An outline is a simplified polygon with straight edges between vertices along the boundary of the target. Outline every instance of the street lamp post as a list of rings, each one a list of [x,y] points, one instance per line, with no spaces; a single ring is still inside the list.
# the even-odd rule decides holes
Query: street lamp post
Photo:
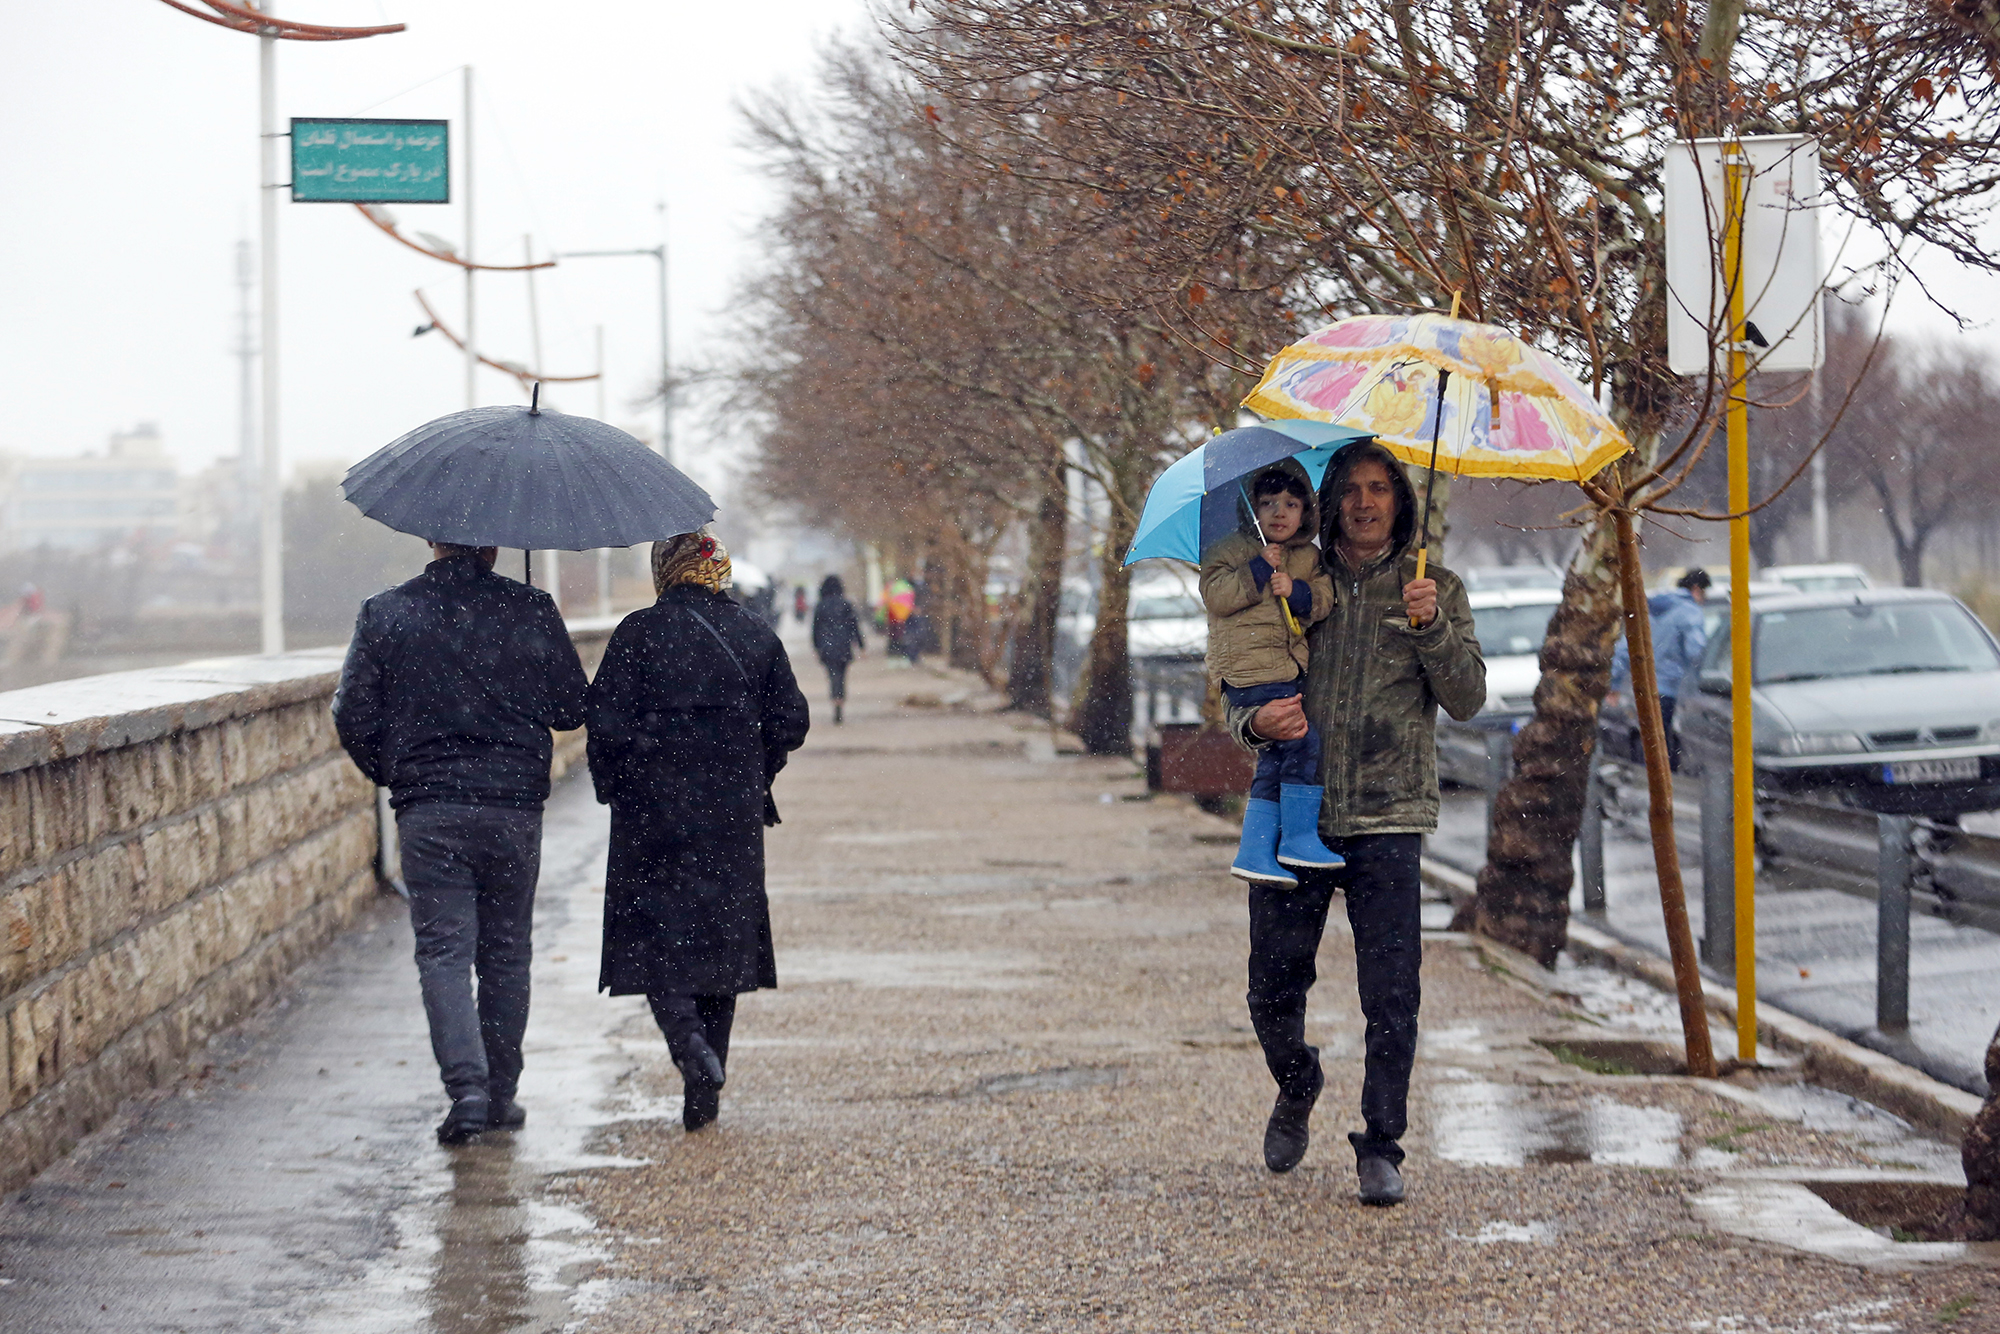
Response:
[[[259,31],[260,147],[261,439],[259,477],[260,650],[268,655],[284,652],[282,540],[283,536],[280,423],[277,230],[278,226],[278,136],[275,103],[275,31],[267,27]]]
[[[660,453],[670,463],[674,463],[673,419],[668,292],[668,250],[664,238],[657,247],[576,252],[561,252],[559,258],[650,256],[656,261],[657,267],[662,411]]]
[[[271,0],[241,5],[230,0],[203,0],[213,15],[174,0],[163,0],[172,7],[206,22],[259,37],[261,391],[262,395],[259,490],[261,645],[264,654],[284,651],[282,486],[280,473],[277,221],[277,191],[286,187],[278,178],[278,131],[275,101],[275,52],[277,40],[340,41],[404,31],[403,24],[359,28],[336,28],[274,18]]]

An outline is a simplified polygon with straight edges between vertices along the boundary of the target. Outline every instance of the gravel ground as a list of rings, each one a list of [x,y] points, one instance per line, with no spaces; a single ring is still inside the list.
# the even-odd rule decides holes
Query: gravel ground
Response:
[[[743,998],[721,1122],[691,1137],[672,1119],[629,1120],[608,1129],[602,1149],[643,1165],[571,1174],[554,1193],[595,1216],[609,1251],[589,1331],[938,1330],[1707,1330],[1788,1331],[2000,1329],[2000,1283],[1981,1266],[1875,1273],[1710,1231],[1690,1215],[1685,1196],[1743,1165],[1855,1166],[1885,1160],[1881,1146],[1763,1118],[1739,1102],[1672,1080],[1601,1075],[1561,1062],[1530,1039],[1576,1027],[1556,1004],[1487,969],[1462,940],[1441,935],[1426,942],[1423,1052],[1417,1068],[1406,1205],[1382,1211],[1357,1204],[1345,1131],[1358,1128],[1359,1034],[1348,937],[1330,929],[1312,1019],[1329,1076],[1306,1163],[1282,1178],[1261,1166],[1260,1137],[1273,1092],[1243,1011],[1246,917],[1239,885],[1224,874],[1232,831],[1179,799],[1148,799],[1134,764],[1052,752],[1049,733],[1003,714],[959,679],[858,663],[846,727],[822,720],[777,787],[785,820],[768,845],[781,989]],[[679,1094],[663,1050],[628,1076],[635,1104]]]

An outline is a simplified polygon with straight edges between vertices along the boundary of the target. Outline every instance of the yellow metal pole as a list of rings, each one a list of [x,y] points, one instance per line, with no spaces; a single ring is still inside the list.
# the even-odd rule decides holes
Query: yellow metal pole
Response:
[[[1726,411],[1729,508],[1736,517],[1730,519],[1733,847],[1738,1058],[1755,1062],[1757,1045],[1756,988],[1754,774],[1752,759],[1752,647],[1749,593],[1750,576],[1749,485],[1744,290],[1742,267],[1742,234],[1751,169],[1741,144],[1732,141],[1723,148],[1725,219],[1723,239],[1723,274],[1729,299],[1729,392]]]

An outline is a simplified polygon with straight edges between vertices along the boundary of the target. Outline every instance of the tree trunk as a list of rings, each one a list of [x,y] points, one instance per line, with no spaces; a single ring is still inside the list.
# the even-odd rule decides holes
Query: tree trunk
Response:
[[[1917,531],[1906,541],[1899,539],[1897,543],[1897,558],[1903,585],[1909,588],[1924,588],[1922,567],[1927,534]]]
[[[1622,608],[1617,588],[1616,543],[1611,521],[1602,515],[1588,530],[1566,577],[1563,600],[1554,613],[1540,655],[1542,675],[1534,694],[1535,713],[1514,738],[1514,772],[1493,800],[1486,864],[1479,873],[1469,926],[1552,967],[1566,941],[1569,895],[1573,881],[1572,850],[1581,822],[1585,784],[1595,744],[1598,710],[1608,686],[1610,663]]]
[[[1631,667],[1633,698],[1642,736],[1649,791],[1649,821],[1661,902],[1683,1025],[1688,1074],[1700,1078],[1712,1078],[1716,1075],[1698,962],[1689,923],[1675,835],[1671,771],[1658,689],[1649,611],[1632,515],[1622,507],[1611,514],[1617,545],[1622,609]]]
[[[1130,755],[1133,705],[1127,624],[1129,573],[1121,561],[1130,538],[1114,512],[1111,528],[1099,560],[1101,587],[1097,618],[1077,696],[1074,729],[1089,755]]]
[[[1964,1204],[1969,1240],[2000,1240],[2000,1031],[1996,1031],[1985,1054],[1984,1069],[1990,1092],[1968,1129],[1962,1144],[1961,1155],[1967,1186]]]
[[[1008,679],[1009,707],[1046,719],[1051,714],[1053,661],[1066,550],[1067,524],[1066,467],[1056,466],[1047,470],[1035,512],[1030,521],[1027,558],[1022,591],[1025,607],[1016,624]]]
[[[986,610],[984,592],[985,570],[983,561],[976,566],[969,562],[953,562],[950,568],[951,604],[949,627],[948,662],[953,667],[977,673],[983,669],[982,648],[986,631]]]

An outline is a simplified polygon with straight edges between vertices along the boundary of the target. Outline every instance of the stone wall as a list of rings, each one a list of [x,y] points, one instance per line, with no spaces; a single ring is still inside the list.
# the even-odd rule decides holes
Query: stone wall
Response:
[[[375,791],[340,750],[329,710],[342,650],[328,649],[101,675],[0,694],[0,1191],[15,1189],[104,1121],[129,1094],[173,1078],[210,1035],[241,1018],[356,916],[378,886],[379,829]],[[572,622],[586,668],[594,672],[612,621]],[[557,737],[556,773],[581,759],[582,732]]]

